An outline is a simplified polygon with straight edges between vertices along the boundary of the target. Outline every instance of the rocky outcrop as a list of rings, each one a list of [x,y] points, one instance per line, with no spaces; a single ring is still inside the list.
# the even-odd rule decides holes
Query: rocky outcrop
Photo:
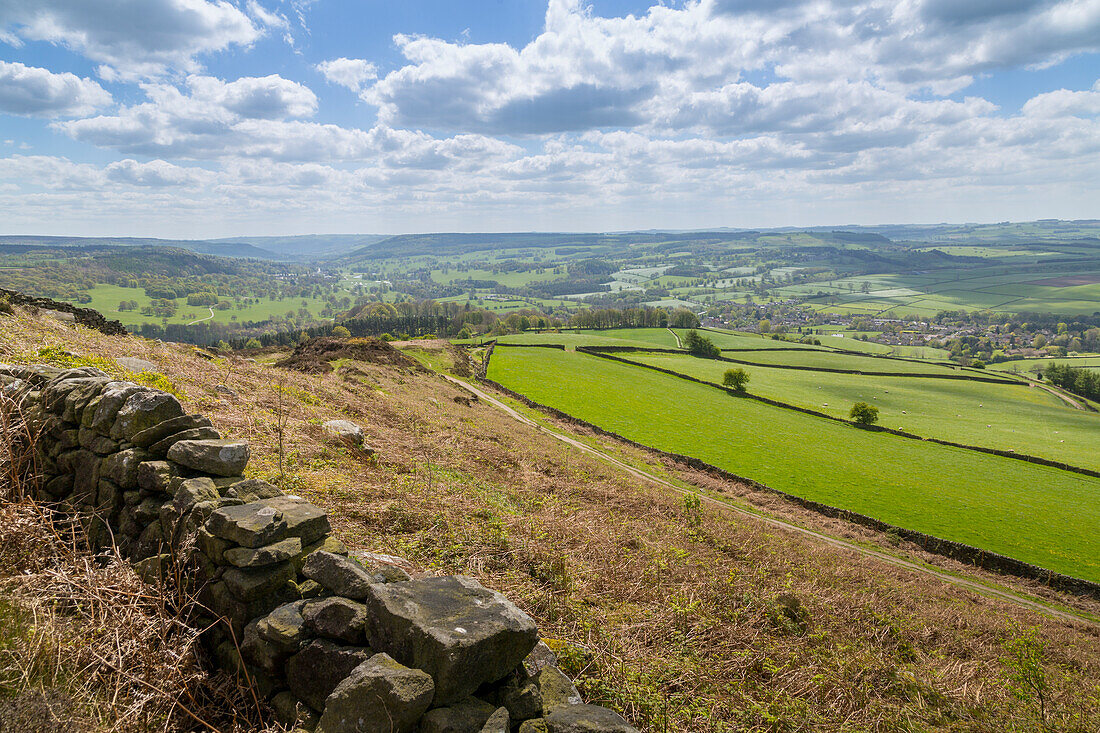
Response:
[[[413,577],[405,560],[363,551],[350,558],[323,510],[266,482],[244,476],[250,454],[247,442],[221,437],[205,417],[186,414],[178,401],[167,393],[111,378],[99,370],[0,365],[3,393],[19,406],[31,432],[40,434],[36,445],[39,497],[80,520],[94,549],[116,547],[151,583],[168,574],[190,579],[210,617],[199,619],[214,658],[230,670],[246,669],[258,693],[269,698],[283,725],[331,733],[350,731],[503,732],[518,729],[568,732],[633,731],[621,717],[609,710],[586,705],[543,643],[531,618],[502,595],[467,577]]]
[[[27,296],[20,292],[0,288],[0,297],[6,300],[13,305],[61,313],[70,315],[75,323],[97,330],[108,335],[124,335],[128,333],[120,321],[107,319],[99,312],[93,309],[74,306],[69,303],[57,301],[49,298]]]

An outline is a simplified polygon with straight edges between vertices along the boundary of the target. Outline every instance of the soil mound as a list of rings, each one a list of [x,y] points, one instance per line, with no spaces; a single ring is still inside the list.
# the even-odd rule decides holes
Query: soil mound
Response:
[[[416,361],[406,356],[386,342],[375,338],[340,339],[329,337],[317,337],[297,346],[290,356],[276,363],[276,366],[308,373],[326,373],[334,370],[330,362],[340,359],[351,359],[363,362],[401,368],[409,368],[424,371],[423,367]]]

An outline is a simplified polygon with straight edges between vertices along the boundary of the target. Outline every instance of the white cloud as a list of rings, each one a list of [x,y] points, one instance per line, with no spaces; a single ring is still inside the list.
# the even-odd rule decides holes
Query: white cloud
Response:
[[[357,93],[362,91],[367,82],[374,80],[377,76],[377,67],[371,62],[361,59],[351,59],[342,57],[318,63],[315,68],[330,82],[347,88]]]
[[[1091,90],[1085,91],[1074,91],[1063,89],[1037,95],[1026,102],[1022,109],[1023,114],[1034,117],[1057,118],[1068,116],[1081,117],[1094,117],[1100,115],[1100,79],[1093,86]]]
[[[180,186],[192,186],[211,179],[209,172],[201,169],[191,169],[177,166],[162,160],[154,160],[143,164],[130,158],[108,164],[104,170],[107,179],[114,183],[121,183],[137,186],[158,188]]]
[[[244,12],[226,0],[43,0],[4,0],[0,5],[0,30],[8,37],[54,43],[68,47],[103,65],[106,74],[117,74],[124,78],[136,78],[160,75],[171,69],[198,71],[197,56],[236,45],[247,46],[260,37],[261,31]]]
[[[70,73],[55,73],[43,68],[25,66],[21,63],[11,63],[0,60],[0,112],[17,115],[50,117],[87,115],[112,103],[112,96],[94,81],[80,78]]]

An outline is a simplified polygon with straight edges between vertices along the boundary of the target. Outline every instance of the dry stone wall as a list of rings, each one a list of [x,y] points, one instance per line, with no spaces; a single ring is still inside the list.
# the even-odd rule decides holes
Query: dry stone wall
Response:
[[[204,611],[208,645],[220,665],[245,675],[273,705],[282,724],[325,733],[382,731],[438,733],[590,733],[635,731],[620,715],[585,703],[560,669],[532,619],[502,595],[467,577],[413,577],[398,557],[352,552],[333,534],[327,514],[313,504],[245,474],[250,452],[246,441],[223,438],[205,416],[189,415],[171,394],[112,378],[98,369],[0,365],[0,381],[6,404],[16,406],[34,436],[38,498],[79,519],[94,550],[120,551],[152,583],[168,574],[189,579]]]

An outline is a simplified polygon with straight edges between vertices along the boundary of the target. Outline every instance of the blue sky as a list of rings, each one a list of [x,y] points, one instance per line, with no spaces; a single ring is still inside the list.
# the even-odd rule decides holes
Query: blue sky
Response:
[[[336,232],[387,233],[424,231],[597,230],[982,221],[1100,217],[1100,0],[685,0],[678,2],[598,0],[0,0],[0,233],[189,237]]]

